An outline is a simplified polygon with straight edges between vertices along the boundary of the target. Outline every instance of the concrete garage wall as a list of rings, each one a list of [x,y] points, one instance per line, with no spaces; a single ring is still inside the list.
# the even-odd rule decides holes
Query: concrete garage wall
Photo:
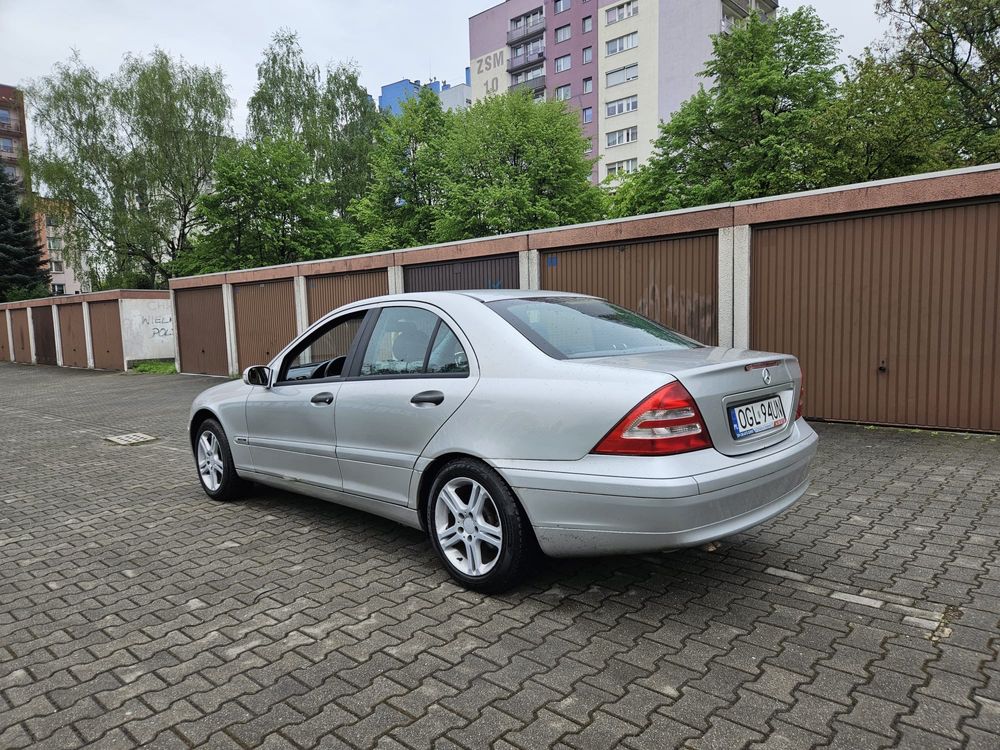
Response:
[[[142,359],[175,359],[170,292],[158,290],[111,290],[99,292],[46,298],[0,304],[0,314],[4,321],[6,346],[0,347],[0,359],[22,363],[121,370],[127,368],[127,363]]]
[[[126,368],[138,360],[175,360],[175,350],[173,314],[169,298],[165,299],[124,299],[120,300],[122,339]]]

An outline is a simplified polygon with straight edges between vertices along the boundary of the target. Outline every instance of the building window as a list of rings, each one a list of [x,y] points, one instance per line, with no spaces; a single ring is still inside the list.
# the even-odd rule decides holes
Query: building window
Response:
[[[571,96],[571,86],[568,84],[557,87],[555,91],[555,99],[561,101],[568,100]]]
[[[584,124],[590,124],[593,120],[593,107],[587,107],[582,109],[582,119]]]
[[[544,65],[540,65],[525,71],[520,72],[512,75],[511,83],[514,85],[525,81],[529,81],[544,75]]]
[[[526,44],[520,44],[513,48],[511,57],[516,59],[526,54],[531,54],[543,51],[543,38],[539,37]]]
[[[564,55],[555,59],[555,69],[556,73],[565,71],[570,69],[571,65],[571,55]]]
[[[583,33],[587,33],[593,31],[593,20],[592,16],[587,16],[582,19],[582,27]]]
[[[63,273],[64,271],[63,261],[59,260],[50,260],[51,270],[52,273]]]
[[[637,158],[632,158],[624,160],[608,163],[607,168],[607,176],[611,177],[632,173],[638,170],[638,162]]]
[[[0,123],[9,124],[11,123],[11,113],[8,109],[0,108]]]
[[[631,127],[610,132],[607,135],[607,145],[609,148],[633,142],[638,139],[637,126]]]
[[[589,154],[593,152],[593,138],[587,138],[586,141],[585,154]]]
[[[607,87],[618,85],[638,78],[638,64],[632,64],[625,67],[614,70],[607,73]]]
[[[572,6],[570,0],[555,0],[554,5],[554,12],[559,13],[563,12],[567,10]]]
[[[593,92],[593,79],[590,77],[583,79],[583,94],[587,94]]]
[[[52,215],[46,214],[46,225],[48,228],[59,227],[59,221],[57,217]]]
[[[593,47],[585,47],[582,51],[582,61],[584,65],[591,62],[593,58]]]
[[[637,110],[637,94],[631,96],[614,100],[608,102],[606,111],[607,117],[612,117]]]
[[[607,55],[610,56],[634,48],[638,45],[638,32],[632,32],[632,33],[610,40],[606,43]]]
[[[618,22],[631,17],[637,14],[639,10],[638,5],[638,0],[630,0],[629,2],[625,2],[607,10],[606,15],[608,25]]]
[[[65,285],[60,283],[52,283],[52,294],[57,296],[65,294]]]
[[[17,180],[17,172],[15,167],[10,165],[4,165],[3,170],[7,177],[12,180]]]
[[[0,151],[9,152],[13,152],[13,140],[10,138],[4,137],[0,139]]]
[[[47,237],[48,250],[61,250],[63,247],[63,242],[61,238],[55,237]]]
[[[571,25],[566,25],[561,27],[560,27],[555,30],[555,41],[558,43],[566,41],[570,39],[571,33]]]

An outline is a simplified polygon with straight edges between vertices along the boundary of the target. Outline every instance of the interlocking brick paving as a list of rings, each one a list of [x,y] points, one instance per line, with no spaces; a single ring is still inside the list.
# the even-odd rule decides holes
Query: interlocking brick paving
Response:
[[[761,527],[723,542],[718,550],[590,560],[545,561],[535,578],[510,594],[492,597],[466,592],[451,582],[418,532],[351,510],[260,488],[244,503],[214,504],[198,486],[184,433],[191,397],[216,380],[181,376],[126,375],[2,364],[0,382],[0,747],[274,747],[611,748],[998,747],[1000,731],[1000,445],[996,438],[818,424],[822,440],[811,491],[793,510]],[[156,442],[116,447],[103,437],[134,432],[153,434]]]

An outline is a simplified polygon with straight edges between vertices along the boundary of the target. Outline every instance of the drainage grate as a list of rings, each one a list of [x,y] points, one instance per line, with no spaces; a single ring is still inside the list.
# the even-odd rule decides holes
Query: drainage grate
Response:
[[[156,437],[141,433],[130,433],[116,436],[108,436],[104,439],[119,445],[132,445],[156,440]]]

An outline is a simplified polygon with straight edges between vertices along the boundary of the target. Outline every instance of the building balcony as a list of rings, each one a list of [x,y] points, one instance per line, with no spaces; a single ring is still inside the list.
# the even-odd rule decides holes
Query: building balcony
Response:
[[[537,52],[528,53],[515,57],[509,58],[507,67],[508,73],[513,73],[544,61],[545,57],[544,50]]]
[[[545,76],[543,75],[528,80],[522,81],[511,86],[509,90],[522,90],[537,91],[545,88]]]
[[[541,17],[530,23],[524,24],[507,32],[507,43],[512,44],[528,37],[539,34],[545,30],[545,18]]]

